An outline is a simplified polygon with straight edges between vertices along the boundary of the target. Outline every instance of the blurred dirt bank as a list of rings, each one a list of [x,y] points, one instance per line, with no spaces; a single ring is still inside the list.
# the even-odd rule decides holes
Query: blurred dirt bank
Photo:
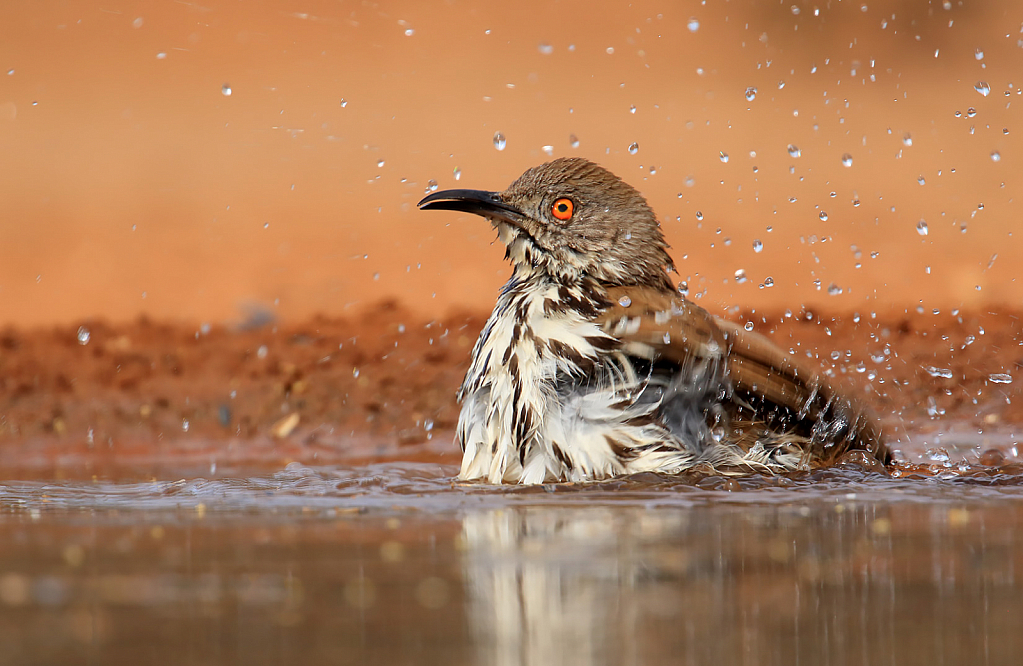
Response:
[[[114,326],[98,323],[31,330],[6,329],[0,332],[0,474],[86,477],[96,474],[158,475],[163,467],[193,467],[207,475],[242,465],[277,465],[293,461],[330,463],[380,457],[458,461],[451,434],[457,418],[455,395],[483,318],[466,314],[427,322],[391,302],[349,319],[314,318],[305,322],[240,329],[176,326],[144,320]],[[1019,312],[872,318],[800,312],[790,317],[739,315],[803,357],[805,350],[881,416],[891,431],[894,447],[922,452],[921,440],[954,424],[967,449],[999,448],[1004,455],[1015,440],[1004,433],[1023,421],[1019,382],[1005,382],[1023,366]],[[958,442],[955,431],[944,435],[953,444]]]

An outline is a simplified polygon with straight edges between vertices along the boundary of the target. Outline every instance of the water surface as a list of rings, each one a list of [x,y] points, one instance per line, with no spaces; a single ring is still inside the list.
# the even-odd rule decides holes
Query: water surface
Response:
[[[0,485],[0,663],[87,663],[588,664],[697,663],[758,664],[1013,663],[1023,648],[1019,627],[1023,546],[1023,488],[1016,466],[909,468],[894,479],[856,466],[781,479],[665,478],[650,476],[589,485],[506,489],[456,484],[454,466],[390,462],[345,468],[290,465],[282,470],[242,477],[120,483],[106,481],[10,482]]]

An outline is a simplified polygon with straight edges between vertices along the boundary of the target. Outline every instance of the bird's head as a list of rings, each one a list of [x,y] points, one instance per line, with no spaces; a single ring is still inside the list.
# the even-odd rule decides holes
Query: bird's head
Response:
[[[507,248],[507,255],[518,268],[542,271],[557,279],[576,279],[588,277],[613,286],[639,284],[672,289],[666,273],[674,267],[654,213],[639,192],[603,167],[581,158],[562,158],[529,169],[502,192],[474,190],[446,190],[433,193],[418,202],[421,209],[454,210],[476,214],[490,219]]]

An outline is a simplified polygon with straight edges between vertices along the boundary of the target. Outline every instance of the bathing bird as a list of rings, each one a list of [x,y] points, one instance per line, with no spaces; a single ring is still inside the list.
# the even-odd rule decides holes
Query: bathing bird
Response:
[[[637,190],[601,166],[582,158],[561,158],[529,169],[502,192],[460,189],[433,192],[419,202],[420,209],[458,211],[488,218],[504,245],[513,270],[473,348],[470,366],[458,394],[461,409],[455,437],[463,452],[459,479],[512,484],[589,481],[642,472],[676,474],[690,470],[732,475],[812,469],[854,456],[873,465],[889,463],[890,454],[877,421],[851,398],[836,391],[822,373],[762,336],[698,307],[674,288],[670,276],[674,265],[655,213]]]

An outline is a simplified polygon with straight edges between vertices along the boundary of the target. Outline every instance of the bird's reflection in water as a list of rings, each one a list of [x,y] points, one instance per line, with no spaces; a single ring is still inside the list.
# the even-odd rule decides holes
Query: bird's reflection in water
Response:
[[[1023,564],[1013,545],[1023,541],[1004,530],[989,544],[982,525],[965,524],[965,510],[945,506],[881,505],[830,502],[823,506],[707,506],[690,509],[629,507],[518,507],[472,513],[462,518],[467,619],[482,662],[498,664],[720,663],[793,664],[932,663],[943,656],[952,663],[994,663],[1023,647],[1018,632],[1002,632],[999,619],[1013,608],[1021,590],[1011,571]]]
[[[471,514],[463,518],[463,537],[466,548],[465,567],[467,590],[470,599],[467,611],[477,644],[492,652],[488,661],[498,664],[543,663],[604,663],[611,654],[630,649],[606,629],[611,625],[626,634],[639,613],[629,607],[640,571],[636,558],[622,556],[635,546],[634,530],[643,531],[642,524],[625,525],[636,516],[623,516],[621,511],[601,508],[514,508]],[[677,522],[684,519],[682,514],[661,517],[661,521]],[[672,531],[672,525],[664,524],[650,528],[663,533]]]

